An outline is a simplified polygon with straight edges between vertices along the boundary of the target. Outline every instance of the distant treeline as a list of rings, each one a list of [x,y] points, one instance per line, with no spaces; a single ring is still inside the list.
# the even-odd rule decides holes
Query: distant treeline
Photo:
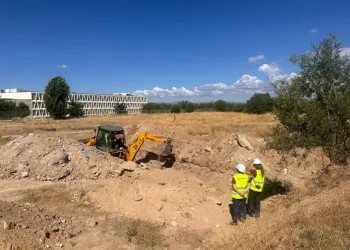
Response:
[[[243,112],[250,113],[261,114],[273,111],[274,100],[268,93],[264,94],[256,93],[246,102],[242,103],[238,102],[228,102],[223,100],[219,100],[214,102],[205,102],[195,103],[187,101],[181,101],[177,103],[149,103],[144,105],[142,111],[144,113],[169,113],[192,112],[216,111],[219,112]]]
[[[14,117],[18,117],[22,118],[30,115],[30,111],[29,106],[22,102],[20,102],[17,104],[16,102],[4,99],[0,99],[0,119],[10,119]]]

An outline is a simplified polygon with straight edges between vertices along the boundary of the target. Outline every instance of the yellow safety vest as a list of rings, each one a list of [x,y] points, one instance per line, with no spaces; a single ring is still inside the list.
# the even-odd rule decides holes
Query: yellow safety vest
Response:
[[[264,184],[264,175],[263,177],[261,169],[257,169],[256,171],[256,175],[255,179],[253,176],[251,183],[251,185],[250,189],[257,192],[262,192]]]
[[[108,142],[108,138],[109,136],[106,132],[104,136],[105,136],[105,141],[107,146],[109,143]]]
[[[239,191],[243,191],[247,188],[249,181],[249,176],[246,174],[241,173],[237,173],[231,178],[234,178],[236,187]],[[232,198],[237,199],[242,199],[247,198],[247,194],[244,195],[244,198],[234,190],[232,190]]]

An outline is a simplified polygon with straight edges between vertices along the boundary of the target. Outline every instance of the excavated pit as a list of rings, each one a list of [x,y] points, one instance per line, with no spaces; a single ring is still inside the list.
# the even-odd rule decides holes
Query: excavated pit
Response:
[[[292,184],[282,180],[265,178],[265,182],[262,194],[262,200],[266,199],[272,196],[279,195],[286,195],[291,190],[292,186]]]

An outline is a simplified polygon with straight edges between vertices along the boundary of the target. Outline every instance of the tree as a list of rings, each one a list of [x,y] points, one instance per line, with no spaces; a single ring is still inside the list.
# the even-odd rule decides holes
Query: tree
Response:
[[[185,108],[185,111],[190,113],[194,111],[195,109],[195,104],[191,102],[187,102],[185,105],[184,110]]]
[[[126,104],[122,103],[119,103],[115,105],[115,114],[126,114],[128,113],[126,108]]]
[[[215,105],[215,110],[221,112],[227,111],[227,102],[226,102],[222,100],[219,100],[215,102],[214,107]]]
[[[180,104],[176,104],[172,106],[170,111],[172,112],[170,113],[180,113],[181,111],[181,105]]]
[[[45,89],[44,97],[44,101],[46,109],[49,113],[52,118],[57,119],[61,119],[65,117],[67,113],[67,105],[70,92],[70,88],[68,84],[66,82],[65,78],[59,76],[51,79],[48,83]]]
[[[274,113],[281,124],[274,129],[270,137],[267,141],[270,147],[279,149],[284,151],[293,149],[296,147],[302,147],[308,149],[316,147],[322,147],[327,156],[334,162],[340,164],[345,164],[350,150],[349,144],[350,136],[349,122],[350,114],[350,58],[341,55],[342,46],[333,35],[329,35],[326,39],[322,40],[318,46],[313,46],[312,52],[305,53],[301,55],[292,55],[291,62],[299,67],[300,69],[296,76],[290,80],[286,79],[279,81],[275,84],[275,91],[277,95],[275,99],[275,106]]]
[[[68,112],[69,116],[73,118],[76,118],[83,117],[85,113],[84,112],[83,107],[84,109],[84,105],[81,103],[73,101],[71,101],[69,105]]]
[[[17,116],[21,117],[25,117],[29,116],[31,112],[30,113],[30,109],[29,106],[22,102],[19,102],[17,106],[16,105],[16,110]]]
[[[0,111],[14,111],[16,108],[16,103],[12,101],[4,99],[0,99]]]
[[[261,114],[274,111],[273,110],[273,104],[274,106],[273,100],[269,93],[264,94],[260,93],[256,93],[247,101],[246,108],[246,112],[249,113],[257,114]]]

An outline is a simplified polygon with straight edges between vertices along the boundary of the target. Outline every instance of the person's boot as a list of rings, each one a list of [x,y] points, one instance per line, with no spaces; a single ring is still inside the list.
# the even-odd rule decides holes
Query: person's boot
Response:
[[[250,214],[248,212],[247,217],[247,219],[250,219],[256,217],[254,213]]]
[[[231,224],[229,225],[237,226],[238,224],[238,222],[237,221],[233,221],[229,223]]]

